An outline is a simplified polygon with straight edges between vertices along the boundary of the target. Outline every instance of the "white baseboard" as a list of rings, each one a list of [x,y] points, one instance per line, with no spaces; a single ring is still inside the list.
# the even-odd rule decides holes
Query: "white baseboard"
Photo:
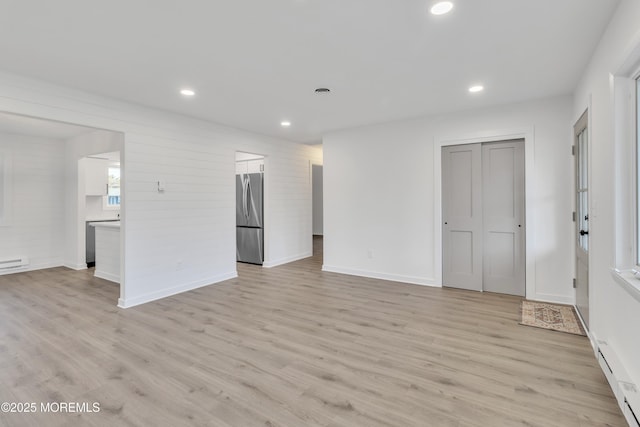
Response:
[[[96,277],[113,282],[120,284],[120,277],[116,275],[109,273],[97,270],[95,270],[94,275]]]
[[[590,341],[590,343],[593,349],[595,354],[597,355],[597,343],[595,337],[587,327],[587,326],[581,314],[575,305],[572,306],[574,306],[574,310],[578,319],[587,335]]]
[[[290,257],[283,258],[273,261],[267,261],[263,263],[263,267],[268,268],[272,268],[281,265],[296,261],[307,258],[312,256],[312,252],[308,252]]]
[[[174,295],[217,283],[238,277],[237,271],[235,271],[206,279],[180,285],[154,292],[149,293],[127,299],[119,298],[118,303],[118,307],[123,308],[128,308],[132,307],[153,301]]]
[[[593,349],[595,357],[597,358],[598,354],[598,339],[596,334],[594,333],[596,332],[589,332],[588,335],[591,342],[591,345]]]
[[[322,265],[322,270],[324,271],[350,275],[371,278],[391,281],[433,287],[443,287],[439,284],[435,283],[435,279],[400,275],[363,270],[353,269],[326,265]]]
[[[564,296],[549,294],[534,293],[533,295],[527,295],[527,299],[535,301],[561,304],[570,305],[575,305],[575,298],[568,296]]]
[[[76,271],[85,270],[87,269],[87,267],[86,263],[80,264],[71,264],[65,263],[63,266],[65,267]]]

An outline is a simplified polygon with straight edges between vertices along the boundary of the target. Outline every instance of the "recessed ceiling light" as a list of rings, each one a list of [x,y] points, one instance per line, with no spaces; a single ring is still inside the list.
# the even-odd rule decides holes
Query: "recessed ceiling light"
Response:
[[[291,122],[287,121],[282,121],[281,124],[282,127],[287,127],[291,126]]]
[[[331,92],[329,88],[318,88],[314,90],[316,91],[314,92],[319,93],[329,93]]]
[[[195,94],[195,92],[193,90],[189,89],[183,89],[179,91],[181,92],[180,93],[185,96],[194,96]]]
[[[474,93],[480,92],[484,90],[484,87],[481,85],[475,85],[468,88],[469,92]]]
[[[449,1],[443,1],[435,3],[432,7],[431,6],[430,12],[435,15],[441,15],[445,14],[449,12],[453,9],[453,3]]]

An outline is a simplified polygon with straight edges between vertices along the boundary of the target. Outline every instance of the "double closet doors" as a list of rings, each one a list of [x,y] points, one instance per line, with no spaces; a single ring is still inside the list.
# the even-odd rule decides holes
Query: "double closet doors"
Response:
[[[525,181],[524,140],[507,141],[450,146],[442,147],[443,276],[443,286],[525,296]]]

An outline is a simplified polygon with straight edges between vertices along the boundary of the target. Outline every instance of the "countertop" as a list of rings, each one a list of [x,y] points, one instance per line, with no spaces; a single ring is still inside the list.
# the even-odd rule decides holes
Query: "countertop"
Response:
[[[108,222],[90,222],[89,224],[90,226],[106,228],[115,228],[119,229],[120,227],[120,221],[110,221]]]

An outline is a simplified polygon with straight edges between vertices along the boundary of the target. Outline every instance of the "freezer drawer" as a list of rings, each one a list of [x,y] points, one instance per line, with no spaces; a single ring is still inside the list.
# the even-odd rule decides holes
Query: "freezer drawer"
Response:
[[[259,228],[237,227],[237,261],[262,265],[263,263],[263,229]]]

